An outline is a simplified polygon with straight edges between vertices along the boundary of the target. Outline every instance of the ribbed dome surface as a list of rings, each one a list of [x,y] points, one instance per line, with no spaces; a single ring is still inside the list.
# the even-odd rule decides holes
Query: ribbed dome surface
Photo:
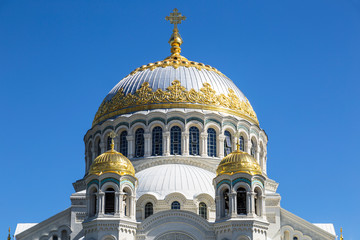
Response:
[[[181,164],[165,164],[145,169],[137,173],[136,176],[138,179],[137,198],[141,197],[143,194],[150,193],[155,195],[159,199],[164,199],[168,194],[176,192],[182,193],[187,199],[193,199],[197,195],[204,193],[209,194],[211,197],[215,196],[214,189],[212,182],[215,176],[215,174],[204,169],[193,166]]]
[[[149,87],[154,90],[161,89],[165,91],[171,84],[175,80],[180,81],[181,86],[184,86],[188,90],[194,89],[194,90],[198,91],[202,88],[204,83],[209,83],[213,89],[218,94],[223,94],[227,95],[229,92],[229,88],[233,90],[240,100],[245,101],[246,99],[244,95],[230,79],[213,71],[203,69],[199,70],[194,67],[181,67],[176,68],[169,66],[164,68],[159,67],[153,70],[147,69],[128,76],[121,80],[109,93],[106,98],[108,102],[117,93],[119,89],[123,88],[124,94],[126,95],[130,93],[134,94],[136,90],[138,90],[144,82],[149,82]]]

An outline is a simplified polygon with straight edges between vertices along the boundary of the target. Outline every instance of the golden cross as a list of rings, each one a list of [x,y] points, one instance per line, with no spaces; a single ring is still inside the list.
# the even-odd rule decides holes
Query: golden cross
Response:
[[[117,136],[115,132],[113,131],[111,132],[110,132],[109,136],[111,139],[111,150],[114,150],[114,138]]]
[[[175,8],[171,14],[170,12],[170,16],[166,16],[165,19],[171,22],[170,23],[170,24],[174,24],[174,29],[177,29],[177,24],[181,24],[181,20],[182,21],[186,20],[186,17],[181,15],[182,14],[177,11],[179,10]]]

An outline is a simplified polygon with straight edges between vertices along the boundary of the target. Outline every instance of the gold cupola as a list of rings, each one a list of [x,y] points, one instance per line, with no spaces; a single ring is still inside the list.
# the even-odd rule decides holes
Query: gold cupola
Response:
[[[98,156],[94,161],[90,167],[89,174],[89,175],[93,174],[98,176],[103,174],[106,173],[115,173],[121,175],[130,175],[134,177],[135,177],[135,170],[132,164],[129,159],[122,154],[114,150],[114,142],[113,137],[114,139],[115,135],[114,133],[113,135],[111,135],[112,140],[111,145],[111,149],[108,151]]]
[[[222,174],[232,175],[238,173],[247,173],[251,175],[262,175],[261,167],[260,166],[254,157],[253,157],[249,154],[240,150],[239,148],[239,144],[237,144],[237,149],[233,152],[224,157],[218,166],[217,170],[216,171],[217,175],[224,175]]]

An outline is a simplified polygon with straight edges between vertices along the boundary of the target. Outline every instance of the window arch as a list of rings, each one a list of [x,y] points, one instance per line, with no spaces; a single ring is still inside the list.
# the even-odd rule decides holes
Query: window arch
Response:
[[[224,146],[224,156],[226,156],[232,152],[232,141],[231,137],[232,137],[230,132],[229,131],[225,131],[224,133],[225,137]]]
[[[207,131],[208,136],[207,139],[207,146],[208,156],[215,157],[216,155],[216,149],[217,151],[216,144],[216,132],[213,128],[209,128]]]
[[[173,126],[170,131],[171,147],[170,145],[171,151],[171,155],[180,155],[181,153],[181,128],[177,126]]]
[[[149,217],[149,216],[153,215],[153,204],[151,202],[147,202],[149,203],[146,203],[145,208],[145,218]]]
[[[189,154],[192,155],[199,155],[199,129],[197,127],[193,126],[189,128]]]
[[[173,203],[172,201],[171,208],[172,209],[174,209],[179,210],[180,208],[180,203],[178,201],[174,201]]]
[[[251,142],[251,148],[250,153],[255,159],[256,155],[255,157],[256,153],[256,143],[254,139],[252,139]]]
[[[110,187],[111,188],[107,188],[105,192],[105,214],[114,214],[115,212],[115,191],[114,189]]]
[[[237,214],[247,214],[246,204],[246,200],[247,196],[245,188],[241,187],[240,186],[237,190]]]
[[[90,209],[89,216],[91,217],[96,215],[97,211],[97,191],[98,190],[94,189],[90,192]]]
[[[62,230],[61,233],[61,240],[70,240],[68,234],[66,230]]]
[[[135,135],[135,157],[143,157],[144,155],[144,129],[140,128],[136,130]]]
[[[162,147],[163,138],[162,129],[161,127],[157,126],[158,127],[154,127],[152,133],[152,155],[155,156],[160,156],[163,154]]]
[[[123,154],[123,155],[127,157],[128,153],[128,146],[127,135],[128,135],[127,131],[123,131],[123,133],[122,131],[119,137],[120,138],[119,145],[119,152]]]
[[[106,148],[108,152],[111,148],[111,144],[112,140],[110,136],[108,136],[107,139],[107,145],[105,146],[108,148]]]
[[[240,146],[239,147],[241,151],[245,151],[245,144],[244,137],[242,136],[240,136],[239,141]]]
[[[207,206],[204,202],[200,202],[199,205],[199,215],[205,219],[207,219]]]

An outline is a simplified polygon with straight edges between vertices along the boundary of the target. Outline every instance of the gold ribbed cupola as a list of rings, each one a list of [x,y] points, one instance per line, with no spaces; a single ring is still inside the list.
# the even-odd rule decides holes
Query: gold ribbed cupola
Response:
[[[240,150],[239,145],[238,143],[237,145],[237,149],[233,152],[224,157],[218,166],[217,170],[216,171],[217,175],[224,175],[222,174],[232,175],[238,173],[247,173],[251,175],[262,175],[261,167],[260,166],[254,157],[253,157],[249,154]]]
[[[135,170],[132,164],[129,159],[122,154],[114,150],[114,142],[113,138],[116,136],[115,133],[111,133],[110,136],[112,139],[111,145],[111,149],[108,151],[100,155],[95,159],[90,168],[89,172],[90,176],[92,174],[97,175],[101,175],[105,173],[115,173],[121,175],[130,175],[134,177],[135,177]]]

